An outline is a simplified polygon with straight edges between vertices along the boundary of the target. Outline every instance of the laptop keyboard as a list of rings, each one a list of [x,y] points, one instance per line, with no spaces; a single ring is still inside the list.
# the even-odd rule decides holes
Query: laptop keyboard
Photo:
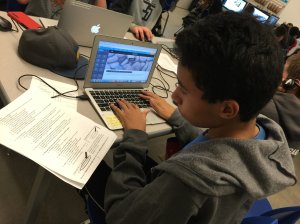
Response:
[[[150,106],[149,102],[143,99],[138,96],[141,92],[141,90],[94,90],[89,92],[91,93],[91,94],[95,100],[99,107],[101,111],[111,111],[110,104],[115,104],[117,107],[118,105],[116,102],[117,100],[124,99],[129,102],[133,103],[139,106],[139,108],[146,108],[150,107]]]

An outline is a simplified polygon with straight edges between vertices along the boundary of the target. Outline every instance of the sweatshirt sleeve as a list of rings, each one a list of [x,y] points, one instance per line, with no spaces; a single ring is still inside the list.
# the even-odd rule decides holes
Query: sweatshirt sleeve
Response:
[[[197,207],[193,202],[191,193],[191,189],[177,178],[167,173],[163,173],[148,184],[146,182],[146,176],[143,170],[143,165],[145,161],[147,150],[146,144],[147,136],[144,132],[136,130],[129,130],[125,132],[124,141],[114,150],[114,167],[108,180],[105,193],[105,201],[106,221],[108,224],[131,223],[141,223],[145,224],[156,223],[185,223],[198,211]],[[180,201],[180,203],[174,203],[174,199]]]
[[[191,141],[203,132],[202,130],[192,125],[182,117],[178,110],[177,109],[167,121],[172,127],[178,140],[183,144],[181,145],[185,145]]]

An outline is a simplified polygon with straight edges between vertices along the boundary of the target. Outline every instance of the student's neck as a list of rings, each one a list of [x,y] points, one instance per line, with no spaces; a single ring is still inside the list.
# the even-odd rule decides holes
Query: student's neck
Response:
[[[256,119],[253,119],[247,122],[242,122],[238,120],[234,120],[229,122],[228,121],[226,122],[222,125],[218,127],[214,128],[210,128],[206,136],[211,139],[216,138],[227,138],[248,139],[253,138],[258,134],[259,130],[259,129],[256,125]]]

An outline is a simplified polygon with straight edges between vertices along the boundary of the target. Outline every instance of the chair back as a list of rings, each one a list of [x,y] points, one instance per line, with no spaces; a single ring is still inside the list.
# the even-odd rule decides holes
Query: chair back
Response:
[[[242,221],[241,224],[295,224],[300,217],[300,206],[295,206],[285,207],[274,209],[273,210],[269,202],[266,198],[259,200],[255,201],[246,215]]]

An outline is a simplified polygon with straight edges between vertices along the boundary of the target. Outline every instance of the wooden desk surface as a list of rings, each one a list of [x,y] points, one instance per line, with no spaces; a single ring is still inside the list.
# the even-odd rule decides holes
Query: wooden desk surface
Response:
[[[19,28],[19,32],[0,32],[0,50],[1,54],[0,59],[0,98],[4,104],[8,104],[22,94],[25,90],[18,86],[17,81],[20,76],[26,74],[31,74],[74,85],[74,80],[60,76],[46,69],[41,68],[28,63],[18,56],[17,51],[19,40],[22,32]],[[91,105],[89,101],[83,101],[79,100],[77,107],[78,112],[98,123],[104,125],[101,119]],[[150,137],[155,137],[167,134],[171,132],[171,127],[164,123],[165,124],[148,125],[146,130]],[[176,80],[172,79],[168,77],[164,77],[170,85],[172,91],[175,89]],[[29,87],[30,85],[31,78],[25,78],[21,80],[23,85]],[[114,132],[118,135],[117,143],[121,140],[123,135],[123,130],[118,130]],[[81,48],[80,52],[86,55],[90,55],[90,48]],[[7,18],[10,22],[11,20],[6,13],[1,11],[0,16]],[[83,81],[78,81],[80,87],[79,94],[82,94]],[[133,34],[129,33],[125,35],[128,38],[133,38]],[[154,77],[159,77],[158,71],[156,69]],[[153,80],[154,85],[160,83],[157,81]],[[53,20],[49,22],[56,23]],[[171,100],[169,95],[169,101]]]

